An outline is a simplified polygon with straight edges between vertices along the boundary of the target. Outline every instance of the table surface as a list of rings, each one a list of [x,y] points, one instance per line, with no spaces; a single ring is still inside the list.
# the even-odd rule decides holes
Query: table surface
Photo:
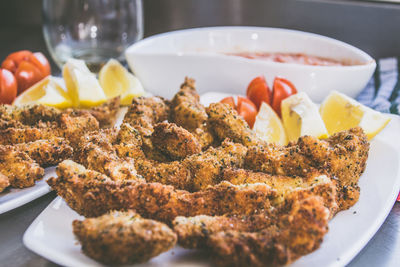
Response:
[[[56,265],[26,249],[22,242],[22,237],[26,229],[31,223],[40,213],[55,197],[55,193],[52,192],[21,207],[0,215],[0,266],[56,266]],[[400,260],[400,203],[396,203],[383,225],[376,234],[365,247],[351,262],[348,266],[399,266]],[[40,26],[34,25],[19,25],[21,26],[4,27],[0,27],[0,36],[2,36],[0,44],[0,59],[5,57],[8,53],[22,49],[30,49],[34,51],[42,51],[48,56],[43,39]],[[158,27],[150,25],[147,32],[159,31]],[[159,23],[160,19],[153,22]],[[171,20],[180,25],[176,20]]]

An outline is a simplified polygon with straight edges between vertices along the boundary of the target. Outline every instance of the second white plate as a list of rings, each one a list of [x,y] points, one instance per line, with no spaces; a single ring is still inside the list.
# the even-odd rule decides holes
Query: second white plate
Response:
[[[400,157],[400,144],[397,139],[400,131],[400,116],[394,116],[389,124],[372,142],[366,170],[360,179],[359,183],[361,190],[360,200],[351,209],[338,213],[329,224],[330,229],[319,249],[312,253],[301,258],[292,264],[291,267],[316,266],[344,266],[359,252],[378,230],[389,213],[395,201],[400,185],[400,173],[399,169]],[[81,248],[75,239],[72,232],[72,220],[77,219],[83,219],[76,212],[69,208],[63,200],[58,197],[38,216],[25,233],[23,240],[25,245],[32,251],[58,264],[66,266],[96,266],[100,264],[81,253]],[[177,247],[172,250],[162,254],[142,266],[206,266],[211,265],[207,254]]]
[[[37,181],[33,187],[25,188],[22,189],[12,188],[7,189],[0,194],[0,214],[4,213],[8,211],[23,205],[50,192],[51,190],[46,181],[48,178],[56,176],[55,171],[55,167],[50,167],[45,169],[45,173],[44,177],[39,181]]]

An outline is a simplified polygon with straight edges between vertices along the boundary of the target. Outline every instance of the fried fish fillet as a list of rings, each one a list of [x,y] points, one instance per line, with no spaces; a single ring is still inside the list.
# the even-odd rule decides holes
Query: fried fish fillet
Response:
[[[200,98],[195,88],[195,81],[192,79],[186,77],[185,80],[177,94],[174,97],[171,102],[171,107],[170,120],[180,126],[181,126],[190,131],[194,131],[196,128],[200,128],[206,122],[208,117],[206,112],[204,106],[200,104]]]
[[[312,252],[319,248],[324,236],[328,232],[329,212],[324,206],[323,202],[319,197],[311,196],[294,201],[288,200],[288,206],[280,212],[278,217],[272,225],[258,232],[222,231],[210,236],[207,243],[208,248],[215,255],[217,264],[223,266],[268,266],[285,265],[290,263],[302,256]]]
[[[174,160],[184,159],[184,158],[193,154],[201,153],[201,147],[197,139],[190,132],[183,128],[178,126],[174,123],[162,122],[163,123],[155,124],[154,131],[151,136],[151,140],[155,149],[158,149],[168,157]]]
[[[70,207],[82,215],[89,217],[99,216],[111,210],[121,210],[132,209],[145,218],[149,218],[169,223],[177,216],[189,217],[203,214],[208,215],[240,214],[245,215],[259,213],[271,208],[271,200],[276,197],[275,191],[265,184],[234,185],[225,182],[198,192],[192,193],[182,190],[177,190],[171,186],[155,183],[147,183],[140,179],[120,181],[114,181],[105,175],[94,171],[85,169],[82,165],[67,160],[59,164],[56,171],[59,178],[50,178],[47,182],[56,193],[64,198]]]
[[[133,158],[127,157],[119,157],[116,149],[113,145],[118,135],[118,130],[114,129],[103,129],[89,133],[83,136],[79,142],[79,145],[75,154],[74,159],[88,168],[102,173],[108,175],[111,179],[116,180],[136,179],[137,177]]]
[[[234,167],[239,168],[243,166],[244,160],[247,150],[243,145],[225,141],[218,148],[209,147],[206,151],[196,154],[187,157],[181,161],[176,161],[165,163],[159,163],[143,158],[136,158],[135,165],[138,173],[144,177],[148,182],[158,182],[171,185],[177,188],[192,191],[197,191],[202,189],[206,189],[209,185],[215,185],[221,181],[222,170],[229,167]]]
[[[165,224],[152,220],[142,218],[133,211],[130,210],[125,212],[115,211],[106,214],[96,218],[89,218],[82,221],[76,220],[73,221],[73,231],[76,237],[82,246],[82,250],[85,254],[94,259],[105,264],[118,265],[140,263],[145,262],[158,255],[172,248],[176,243],[177,238],[175,233]]]
[[[205,110],[207,110],[209,127],[215,135],[219,140],[225,140],[223,139],[228,138],[235,142],[240,143],[246,146],[251,146],[256,145],[263,144],[263,141],[256,136],[255,132],[253,132],[243,118],[237,114],[237,112],[230,106],[226,104],[220,103],[213,103]]]
[[[274,175],[270,175],[265,173],[249,171],[250,170],[226,168],[223,172],[222,179],[236,185],[243,184],[264,183],[275,189],[278,196],[275,201],[276,205],[283,202],[295,191],[308,192],[313,195],[319,196],[324,200],[324,204],[329,210],[332,218],[338,210],[337,195],[337,185],[336,181],[331,179],[324,174],[321,174],[317,172],[313,173],[309,173],[306,177]]]
[[[298,176],[305,177],[311,172],[317,171],[328,176],[338,180],[338,202],[341,210],[346,209],[353,205],[357,202],[359,195],[358,179],[365,170],[366,162],[368,157],[369,143],[366,136],[360,127],[356,127],[347,131],[343,131],[333,135],[325,140],[319,140],[315,137],[307,136],[300,137],[298,141],[290,143],[287,147],[272,144],[250,147],[246,156],[245,163],[245,168],[274,175]]]
[[[0,118],[5,121],[12,122],[18,122],[23,125],[33,126],[40,122],[48,122],[57,120],[62,113],[59,109],[42,105],[26,105],[20,106],[4,105],[0,105]]]
[[[26,153],[32,159],[42,167],[46,167],[53,166],[57,164],[66,159],[72,158],[73,154],[73,149],[65,139],[56,137],[56,138],[45,140],[38,140],[33,142],[25,143],[20,143],[13,146],[8,146],[8,148],[14,150]]]
[[[203,150],[207,148],[215,142],[214,138],[208,128],[206,123],[208,118],[205,108],[200,102],[200,98],[196,90],[194,80],[186,77],[184,82],[181,86],[178,92],[173,98],[171,102],[171,110],[169,118],[171,122],[173,122],[182,127],[186,129],[194,135]]]
[[[61,113],[54,117],[53,120],[45,122],[41,120],[33,125],[24,124],[17,128],[6,128],[0,130],[0,144],[5,145],[11,145],[30,142],[38,140],[51,139],[57,137],[64,137],[69,141],[71,145],[78,143],[82,135],[87,132],[99,129],[98,121],[91,115],[87,112],[80,111],[76,112],[71,111],[69,112]]]
[[[290,228],[295,229],[295,223],[302,224],[302,227],[298,227],[299,232],[292,232],[292,243],[302,243],[316,247],[315,242],[320,242],[323,235],[327,230],[329,211],[323,207],[323,199],[308,193],[299,197],[299,191],[293,191],[282,204],[273,209],[267,210],[261,214],[229,216],[211,216],[201,215],[193,217],[185,217],[177,216],[173,222],[173,227],[178,236],[179,244],[186,248],[209,248],[209,242],[218,237],[218,233],[222,232],[231,233],[239,240],[240,234],[247,235],[254,232],[254,238],[261,239],[263,235],[262,231],[267,231],[273,229],[277,232],[286,231]],[[321,239],[313,237],[313,232],[307,232],[313,228],[317,228]],[[291,220],[289,224],[281,224],[286,220]],[[249,252],[244,251],[247,255],[241,255],[242,258],[248,256]],[[290,215],[297,218],[289,218]],[[281,242],[278,238],[275,242]],[[307,219],[310,226],[306,224]],[[312,215],[312,219],[307,217]],[[315,221],[316,217],[319,221]]]
[[[0,146],[0,167],[1,173],[7,177],[9,181],[9,183],[12,187],[21,188],[29,187],[34,185],[36,181],[42,178],[44,174],[44,169],[40,167],[37,163],[32,160],[27,153],[15,149],[11,146]]]
[[[159,97],[137,97],[139,98],[134,98],[132,103],[129,107],[127,112],[125,115],[123,122],[128,123],[137,129],[142,136],[150,136],[152,133],[154,124],[161,122],[168,119],[169,109],[169,105],[163,98]]]

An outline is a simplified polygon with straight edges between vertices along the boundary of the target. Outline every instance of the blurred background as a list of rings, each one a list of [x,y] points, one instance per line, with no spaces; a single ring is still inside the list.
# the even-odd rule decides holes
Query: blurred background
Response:
[[[400,1],[365,1],[333,0],[196,0],[144,0],[144,36],[179,29],[206,26],[235,25],[281,27],[301,30],[321,34],[347,42],[360,48],[376,58],[395,56],[400,56]],[[42,17],[41,12],[42,0],[17,0],[9,1],[1,0],[0,5],[0,59],[4,57],[11,52],[22,49],[29,49],[33,51],[42,51],[49,57],[45,47],[41,25]]]

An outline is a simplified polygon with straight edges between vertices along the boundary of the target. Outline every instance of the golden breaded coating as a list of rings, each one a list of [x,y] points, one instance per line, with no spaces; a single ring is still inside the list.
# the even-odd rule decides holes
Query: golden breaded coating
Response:
[[[176,160],[182,159],[193,154],[201,153],[201,146],[197,140],[190,132],[183,128],[178,126],[174,123],[162,122],[163,123],[156,124],[154,128],[154,132],[152,133],[151,140],[155,149],[159,150],[171,159]]]
[[[137,177],[133,158],[128,157],[124,158],[119,157],[113,143],[117,137],[117,129],[102,129],[102,130],[90,133],[82,137],[79,143],[79,148],[77,148],[74,159],[88,168],[102,173],[107,175],[114,180],[136,179]]]
[[[200,104],[200,98],[195,88],[195,81],[192,79],[186,77],[185,80],[177,94],[174,97],[171,102],[171,109],[170,120],[180,126],[190,131],[193,131],[197,128],[201,128],[207,119],[207,114],[203,105]]]
[[[278,196],[275,201],[276,204],[286,201],[287,197],[295,191],[309,192],[314,195],[322,197],[325,205],[329,210],[332,218],[338,210],[337,196],[338,194],[337,184],[335,180],[331,179],[325,175],[317,172],[308,174],[308,177],[285,176],[281,175],[270,175],[265,173],[252,171],[241,169],[234,169],[228,168],[223,171],[223,179],[233,184],[265,183],[276,190]]]
[[[177,238],[175,233],[165,224],[152,220],[142,218],[132,210],[124,212],[114,211],[96,218],[89,218],[82,221],[78,220],[74,220],[72,225],[74,234],[82,246],[82,251],[88,256],[104,264],[118,265],[140,263],[145,262],[158,255],[172,248],[176,243]]]
[[[118,132],[116,139],[112,141],[113,145],[116,150],[117,154],[120,158],[130,157],[136,159],[145,157],[142,147],[143,143],[142,138],[139,132],[133,127],[129,124],[125,123],[122,123]]]
[[[97,172],[85,169],[82,165],[69,161],[64,161],[58,165],[56,172],[59,178],[52,178],[47,181],[51,188],[67,202],[69,206],[80,214],[88,217],[99,216],[111,210],[120,210],[133,209],[145,218],[149,218],[169,223],[177,216],[215,215],[234,214],[247,215],[260,213],[271,208],[270,201],[276,197],[275,191],[265,184],[253,184],[236,186],[225,182],[198,192],[192,193],[182,190],[177,190],[170,186],[157,183],[146,183],[139,179],[134,180],[114,181],[108,177]]]
[[[44,169],[42,168],[29,157],[29,155],[24,152],[19,151],[15,149],[11,146],[0,146],[0,169],[2,174],[8,177],[9,183],[12,187],[21,188],[29,187],[34,185],[36,181],[42,178],[44,174]]]
[[[45,140],[38,140],[33,142],[16,144],[11,148],[14,150],[26,153],[32,159],[42,167],[46,167],[53,166],[59,163],[64,160],[72,158],[73,154],[73,149],[65,139],[55,137],[57,138]]]
[[[120,108],[120,97],[116,97],[111,99],[99,106],[97,106],[87,110],[90,114],[96,118],[99,123],[100,128],[106,128],[113,127],[116,121],[116,116]]]
[[[168,119],[169,107],[167,103],[163,98],[159,97],[140,97],[132,99],[133,101],[125,115],[123,122],[128,123],[134,127],[142,136],[150,136],[153,131],[153,125],[157,123]]]
[[[240,143],[246,146],[249,146],[263,144],[264,142],[256,136],[255,132],[253,132],[243,118],[237,114],[237,112],[230,106],[226,104],[220,103],[213,103],[206,109],[209,118],[207,122],[210,128],[220,141],[226,138],[230,139],[234,142]]]
[[[4,105],[0,105],[0,118],[7,121],[14,121],[19,122],[24,125],[33,126],[40,122],[47,122],[57,120],[62,112],[55,108],[42,105],[26,105],[20,106]]]
[[[223,231],[257,232],[262,230],[273,224],[274,220],[272,213],[268,211],[262,214],[244,215],[240,215],[226,216],[228,215],[218,216],[200,215],[193,217],[187,217],[179,216],[175,218],[172,224],[174,230],[178,236],[178,242],[181,247],[193,249],[207,248],[207,242],[210,236],[216,233]],[[275,209],[270,210],[275,212]]]
[[[0,174],[0,193],[4,191],[10,184],[8,177],[1,173]]]
[[[210,185],[215,185],[221,181],[222,169],[232,167],[240,168],[243,164],[247,149],[242,145],[226,141],[222,145],[216,148],[210,147],[205,151],[198,154],[191,155],[180,161],[176,161],[165,163],[160,163],[143,158],[136,158],[135,163],[138,174],[142,175],[148,182],[159,182],[165,184],[172,185],[177,188],[192,191],[196,191],[207,188]]]
[[[51,139],[57,137],[64,137],[69,141],[71,145],[78,143],[81,136],[87,132],[99,129],[99,124],[95,118],[87,112],[79,111],[67,111],[69,112],[61,113],[54,118],[54,121],[48,121],[44,122],[40,120],[35,125],[25,125],[25,124],[18,128],[8,128],[0,130],[0,144],[5,145],[12,145],[20,143],[25,143],[45,139]]]
[[[366,136],[363,132],[361,128],[357,127],[352,129],[335,134],[325,140],[319,140],[315,137],[307,136],[300,137],[298,142],[292,142],[286,147],[270,144],[263,146],[256,146],[249,148],[245,162],[245,168],[266,173],[273,175],[299,176],[304,177],[316,170],[333,178],[337,178],[339,187],[338,202],[341,210],[346,209],[354,204],[358,200],[359,192],[359,188],[357,184],[359,178],[365,169],[369,148],[369,144]]]
[[[328,232],[329,211],[325,208],[321,199],[315,196],[311,196],[297,201],[288,199],[288,204],[279,213],[278,217],[273,224],[259,232],[222,231],[209,236],[207,243],[208,249],[212,251],[216,258],[217,264],[223,266],[268,266],[285,265],[290,263],[302,256],[312,252],[319,248],[324,236]]]

